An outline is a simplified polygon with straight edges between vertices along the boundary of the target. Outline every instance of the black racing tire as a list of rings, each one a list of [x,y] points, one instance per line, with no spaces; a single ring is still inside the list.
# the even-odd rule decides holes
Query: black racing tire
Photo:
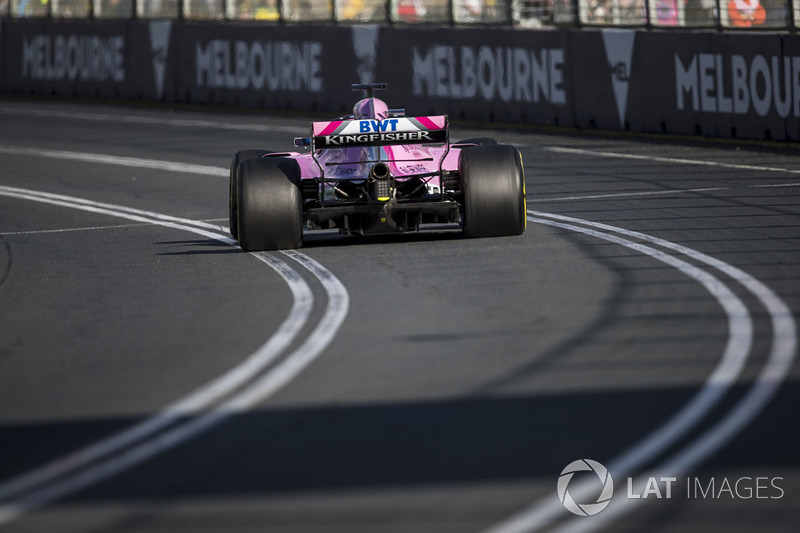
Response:
[[[253,158],[258,158],[266,154],[273,153],[273,151],[265,150],[243,150],[235,153],[231,161],[230,166],[229,193],[229,231],[234,239],[238,239],[238,218],[237,195],[237,181],[236,172],[241,161]]]
[[[521,235],[526,227],[526,197],[524,173],[520,152],[514,146],[498,144],[481,146],[460,151],[459,164],[463,197],[463,234],[468,237],[488,237]]]
[[[240,163],[237,171],[238,237],[240,245],[245,251],[261,251],[300,248],[303,242],[302,224],[303,220],[303,207],[300,178],[301,174],[298,162],[290,158],[275,157],[247,159]]]
[[[471,138],[462,140],[453,144],[474,144],[479,146],[490,145],[496,145],[498,144],[497,140],[493,138],[480,137],[478,138]]]

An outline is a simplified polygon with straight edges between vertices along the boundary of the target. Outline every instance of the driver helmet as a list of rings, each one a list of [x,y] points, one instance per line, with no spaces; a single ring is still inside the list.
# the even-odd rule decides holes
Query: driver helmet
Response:
[[[375,98],[365,98],[356,103],[353,109],[353,117],[356,119],[373,119],[382,120],[389,117],[389,113],[388,106],[382,100]]]

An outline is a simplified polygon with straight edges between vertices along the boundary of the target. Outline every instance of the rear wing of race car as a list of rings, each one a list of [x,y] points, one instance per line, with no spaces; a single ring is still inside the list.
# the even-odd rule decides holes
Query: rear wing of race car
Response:
[[[321,149],[413,144],[449,144],[447,115],[438,116],[412,117],[394,117],[381,120],[372,119],[352,120],[340,120],[312,123],[311,147],[315,151]]]
[[[394,145],[433,144],[445,144],[445,149],[438,163],[438,173],[441,177],[443,162],[450,150],[449,139],[449,124],[447,115],[418,117],[405,117],[391,116],[382,120],[372,119],[348,119],[320,122],[312,122],[310,139],[304,140],[303,145],[310,145],[313,159],[319,167],[321,177],[324,181],[325,171],[316,154],[323,150],[363,147],[378,147]],[[381,162],[379,154],[376,162]]]

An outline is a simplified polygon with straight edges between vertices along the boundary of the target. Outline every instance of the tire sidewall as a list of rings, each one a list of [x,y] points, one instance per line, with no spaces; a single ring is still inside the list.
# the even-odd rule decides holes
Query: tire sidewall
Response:
[[[293,158],[272,158],[248,159],[240,162],[237,172],[238,236],[241,247],[247,251],[257,251],[300,248],[303,241],[302,225],[303,219],[302,200],[299,165]]]
[[[264,155],[275,152],[268,150],[252,149],[235,152],[231,160],[229,176],[229,231],[234,239],[238,239],[238,192],[237,194],[238,180],[237,173],[239,165],[243,160],[261,157]]]
[[[524,232],[526,225],[526,205],[524,172],[519,151],[515,147],[508,145],[485,145],[462,150],[459,156],[459,167],[461,175],[463,198],[463,232],[468,237],[483,237],[519,235]]]

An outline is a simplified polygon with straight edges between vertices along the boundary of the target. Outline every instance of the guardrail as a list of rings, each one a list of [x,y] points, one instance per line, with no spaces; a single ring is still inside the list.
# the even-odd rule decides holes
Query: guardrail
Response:
[[[218,21],[231,20],[283,23],[315,22],[462,25],[510,25],[527,28],[554,26],[561,27],[616,27],[668,29],[672,28],[795,31],[800,27],[800,0],[0,0],[0,16],[16,18],[41,17],[72,19],[99,18],[174,19]]]

